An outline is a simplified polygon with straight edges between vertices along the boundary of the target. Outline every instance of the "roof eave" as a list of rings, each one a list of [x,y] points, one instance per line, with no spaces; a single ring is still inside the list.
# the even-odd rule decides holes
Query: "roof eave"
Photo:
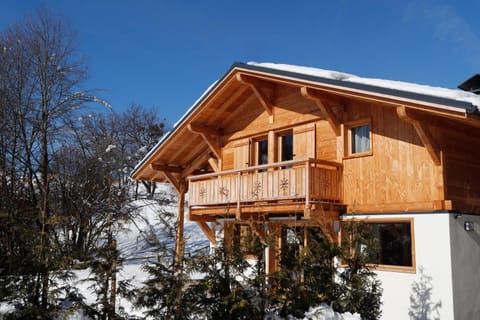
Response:
[[[362,83],[352,82],[306,74],[290,71],[239,62],[232,64],[226,73],[216,82],[207,89],[204,93],[180,119],[175,125],[173,129],[164,136],[145,156],[130,173],[130,178],[137,179],[139,172],[149,160],[172,137],[176,131],[183,127],[192,117],[197,112],[199,108],[218,88],[230,74],[237,69],[244,70],[287,78],[331,86],[339,88],[383,96],[387,96],[408,101],[416,101],[427,104],[442,106],[446,109],[451,109],[452,111],[463,112],[465,116],[472,115],[479,115],[480,113],[477,107],[469,102],[424,94],[383,87]]]
[[[167,142],[179,128],[183,127],[198,109],[200,105],[210,97],[210,96],[228,76],[232,73],[234,69],[239,67],[239,65],[245,65],[237,62],[233,64],[227,72],[217,81],[212,84],[203,94],[190,108],[175,124],[172,130],[162,137],[160,140],[144,157],[135,167],[130,174],[131,179],[137,179],[136,177],[141,169],[148,161],[153,155],[157,153],[161,146]]]
[[[467,114],[479,113],[478,108],[470,102],[441,97],[425,94],[378,86],[356,82],[347,81],[299,73],[291,71],[250,64],[240,63],[236,63],[232,66],[239,68],[245,69],[258,72],[262,72],[284,77],[303,80],[326,85],[376,94],[426,103],[439,106],[444,106],[448,108],[455,109],[463,111]]]

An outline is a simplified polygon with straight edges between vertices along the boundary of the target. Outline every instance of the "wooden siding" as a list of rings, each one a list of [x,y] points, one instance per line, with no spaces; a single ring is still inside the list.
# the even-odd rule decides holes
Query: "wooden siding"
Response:
[[[343,190],[340,197],[350,212],[368,212],[446,210],[455,209],[455,203],[462,203],[461,210],[480,211],[480,163],[479,120],[462,121],[456,113],[449,118],[449,111],[442,110],[437,113],[434,108],[418,105],[395,105],[391,100],[369,99],[339,92],[317,90],[314,85],[261,80],[257,89],[262,91],[266,100],[262,100],[252,87],[232,77],[227,80],[217,95],[205,102],[205,110],[193,115],[191,120],[198,128],[207,128],[211,132],[210,141],[195,133],[183,128],[178,129],[179,137],[172,140],[153,162],[180,170],[193,169],[221,172],[251,167],[256,163],[255,141],[261,138],[268,138],[268,163],[277,163],[279,159],[280,135],[288,133],[293,133],[293,148],[294,160],[309,158],[339,162],[343,164]],[[371,129],[371,152],[360,155],[348,155],[348,134],[349,124],[367,121]],[[269,185],[266,181],[278,179],[279,170],[268,170],[255,175],[255,181],[241,181],[243,187],[257,183]],[[154,180],[165,180],[166,175],[161,171],[154,171],[151,167],[145,166],[145,175]],[[216,159],[219,166],[208,167],[208,159],[220,149],[220,159]],[[266,189],[259,199],[269,199],[279,197],[273,190]],[[179,178],[184,179],[189,173],[172,171]],[[196,159],[200,159],[197,168],[189,167]],[[401,108],[408,109],[404,117],[400,112]],[[211,141],[217,144],[215,149],[208,146]],[[438,157],[432,156],[432,144],[433,152],[438,153]],[[421,134],[426,129],[428,138]],[[339,124],[340,130],[331,124]],[[292,169],[292,175],[298,174]]]
[[[444,152],[444,156],[446,180],[445,192],[447,198],[459,204],[458,209],[465,212],[480,212],[480,140],[477,138],[480,137],[480,130],[475,128],[471,128],[467,131],[450,128],[452,129],[442,130],[437,136],[442,137],[438,140]]]
[[[372,150],[369,155],[357,157],[345,157],[345,127],[342,131],[342,135],[337,137],[328,123],[315,108],[315,104],[302,98],[297,92],[286,90],[287,94],[277,99],[274,109],[274,122],[270,123],[265,111],[263,116],[254,118],[244,129],[225,137],[223,149],[222,170],[240,169],[251,163],[252,151],[248,143],[253,137],[268,136],[272,132],[281,132],[287,129],[293,130],[295,159],[313,157],[317,159],[342,161],[344,166],[342,199],[349,207],[349,212],[376,210],[387,210],[403,211],[415,209],[420,210],[431,210],[434,202],[446,200],[444,190],[442,166],[435,166],[413,126],[399,118],[395,108],[371,102],[343,100],[343,114],[339,115],[343,122],[343,127],[350,122],[368,120],[371,125]],[[438,134],[433,128],[432,133]],[[307,120],[315,121],[303,122]]]
[[[371,120],[372,151],[369,155],[344,159],[344,202],[350,205],[349,210],[350,212],[380,209],[383,205],[390,210],[405,211],[412,207],[412,203],[427,203],[438,200],[444,200],[443,189],[443,180],[441,168],[434,165],[428,153],[419,138],[412,125],[399,119],[394,108],[389,108],[375,103],[357,103],[347,107],[344,116],[345,122],[366,119]]]

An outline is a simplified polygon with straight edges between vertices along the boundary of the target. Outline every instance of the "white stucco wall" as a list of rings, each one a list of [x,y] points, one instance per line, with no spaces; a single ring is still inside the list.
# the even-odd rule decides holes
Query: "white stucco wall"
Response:
[[[416,258],[416,273],[381,271],[377,271],[378,279],[382,281],[383,292],[382,319],[388,320],[405,319],[425,320],[430,319],[454,319],[453,314],[452,279],[451,272],[450,239],[450,225],[448,213],[420,213],[416,214],[369,215],[361,217],[375,219],[384,218],[388,219],[397,218],[414,218],[414,242]],[[424,312],[424,307],[429,307],[431,312]],[[412,318],[408,313],[412,311]],[[414,284],[418,289],[414,290]]]
[[[451,215],[450,220],[451,244],[452,265],[453,275],[453,296],[455,305],[454,308],[455,319],[477,319],[480,315],[480,216],[464,215],[459,216]],[[465,231],[464,224],[468,221],[474,223],[474,231]]]
[[[414,230],[415,272],[376,271],[378,278],[382,283],[383,290],[382,301],[382,320],[411,319],[417,320],[438,319],[476,319],[480,313],[480,216],[464,215],[456,218],[454,213],[439,213],[381,214],[356,216],[356,218],[377,219],[388,219],[413,218]],[[463,229],[465,221],[473,221],[475,230],[468,232]],[[215,229],[217,238],[221,239],[224,234],[220,224]]]

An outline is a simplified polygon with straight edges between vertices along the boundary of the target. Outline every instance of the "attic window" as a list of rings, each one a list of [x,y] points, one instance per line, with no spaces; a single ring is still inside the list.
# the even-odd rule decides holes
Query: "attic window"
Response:
[[[352,154],[366,152],[370,151],[370,124],[360,126],[351,128],[352,139],[351,147],[352,145],[351,152]]]
[[[354,156],[371,155],[372,146],[371,139],[371,126],[369,120],[362,121],[358,121],[351,123],[345,125],[346,131],[346,135],[345,156]]]

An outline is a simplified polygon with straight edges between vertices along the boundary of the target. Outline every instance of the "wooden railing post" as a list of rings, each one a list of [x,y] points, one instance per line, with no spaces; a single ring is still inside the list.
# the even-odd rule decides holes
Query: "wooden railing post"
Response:
[[[241,172],[239,172],[236,177],[237,177],[236,189],[237,199],[236,218],[238,220],[242,219],[241,218],[241,197],[242,179]]]
[[[311,208],[310,203],[311,189],[310,184],[311,186],[310,179],[310,159],[307,159],[305,167],[306,171],[305,184],[305,206],[304,215],[306,219],[310,218],[310,214]]]

